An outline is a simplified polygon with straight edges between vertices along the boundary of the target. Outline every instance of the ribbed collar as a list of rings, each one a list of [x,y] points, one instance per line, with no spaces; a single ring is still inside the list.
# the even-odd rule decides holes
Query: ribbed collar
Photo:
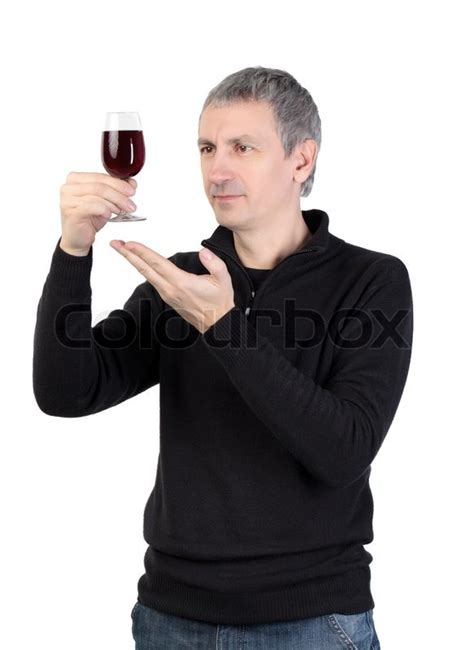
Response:
[[[298,251],[313,251],[317,252],[326,248],[328,244],[329,233],[328,229],[329,223],[329,219],[328,215],[325,211],[317,209],[312,209],[308,210],[302,210],[302,215],[312,234],[311,238]],[[234,244],[233,231],[220,224],[214,231],[210,237],[201,241],[201,246],[206,246],[210,244],[238,259],[238,256]]]

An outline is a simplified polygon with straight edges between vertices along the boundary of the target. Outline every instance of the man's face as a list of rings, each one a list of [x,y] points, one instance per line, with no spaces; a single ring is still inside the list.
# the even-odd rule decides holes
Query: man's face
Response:
[[[247,101],[220,108],[209,106],[202,113],[199,128],[198,145],[205,191],[219,223],[233,229],[244,229],[263,224],[270,226],[275,217],[299,207],[300,183],[293,181],[293,171],[297,163],[295,155],[284,161],[284,150],[277,133],[271,105],[266,102],[251,102]],[[239,195],[231,200],[224,200],[215,195]]]

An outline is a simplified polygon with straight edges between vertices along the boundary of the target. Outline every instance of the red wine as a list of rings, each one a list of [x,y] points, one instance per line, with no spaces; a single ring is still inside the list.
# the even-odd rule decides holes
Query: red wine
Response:
[[[103,131],[102,136],[102,163],[107,172],[113,176],[125,179],[135,175],[142,169],[145,161],[145,149],[143,132],[138,130],[115,130],[113,131]]]

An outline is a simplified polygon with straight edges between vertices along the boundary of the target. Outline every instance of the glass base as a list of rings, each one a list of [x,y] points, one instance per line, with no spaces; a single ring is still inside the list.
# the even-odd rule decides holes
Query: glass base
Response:
[[[129,222],[145,220],[147,219],[147,217],[131,214],[124,211],[120,211],[117,215],[108,219],[109,222]]]

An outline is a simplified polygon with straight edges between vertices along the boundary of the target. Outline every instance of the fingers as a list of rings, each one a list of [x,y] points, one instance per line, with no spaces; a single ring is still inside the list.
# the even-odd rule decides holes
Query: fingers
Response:
[[[127,181],[104,173],[84,172],[70,172],[67,176],[66,183],[77,184],[87,184],[96,183],[109,185],[112,188],[121,193],[129,195],[133,194],[138,184],[135,179],[131,178]]]
[[[136,258],[143,260],[149,267],[162,276],[174,283],[184,280],[189,274],[178,267],[172,262],[152,249],[138,242],[129,240],[121,250],[122,253],[130,253]]]
[[[86,172],[71,172],[67,175],[66,182],[60,187],[60,200],[59,204],[61,217],[62,241],[70,250],[88,250],[94,241],[97,232],[103,228],[114,213],[118,214],[121,210],[134,212],[137,206],[129,199],[135,192],[137,184],[134,179],[120,179],[104,173]]]
[[[113,213],[118,213],[115,205],[112,210],[101,201],[89,201],[77,206],[64,209],[64,215],[69,219],[75,219],[79,220],[83,218],[86,213],[92,220],[98,219],[104,219],[104,224],[109,220]]]
[[[187,280],[192,274],[181,269],[168,259],[150,248],[138,242],[132,241],[127,241],[123,246],[116,248],[119,252],[136,266],[140,272],[146,267],[157,274],[172,286],[185,286]]]
[[[135,242],[127,242],[121,245],[117,245],[121,240],[111,240],[110,245],[124,257],[152,284],[157,287],[162,298],[166,300],[170,299],[172,295],[175,281],[169,276],[171,266],[177,269],[174,264],[165,258],[161,258],[167,262],[170,267],[164,267],[158,263],[161,256],[149,249],[154,254],[153,257],[145,254],[141,251],[137,254],[138,247]],[[140,244],[140,248],[147,248]],[[168,281],[168,276],[171,281]]]
[[[97,196],[89,195],[84,195],[80,201],[79,197],[71,196],[69,200],[64,201],[63,205],[67,208],[75,208],[80,207],[87,210],[91,208],[94,210],[90,213],[94,215],[97,211],[97,206],[102,206],[111,212],[119,212],[120,210],[119,206],[110,201],[103,199],[99,200]]]
[[[62,203],[65,208],[72,207],[82,204],[87,200],[92,201],[100,198],[108,208],[114,211],[121,209],[127,211],[136,209],[135,205],[131,199],[130,194],[126,195],[105,183],[94,182],[92,183],[82,183],[66,184],[61,187]]]

